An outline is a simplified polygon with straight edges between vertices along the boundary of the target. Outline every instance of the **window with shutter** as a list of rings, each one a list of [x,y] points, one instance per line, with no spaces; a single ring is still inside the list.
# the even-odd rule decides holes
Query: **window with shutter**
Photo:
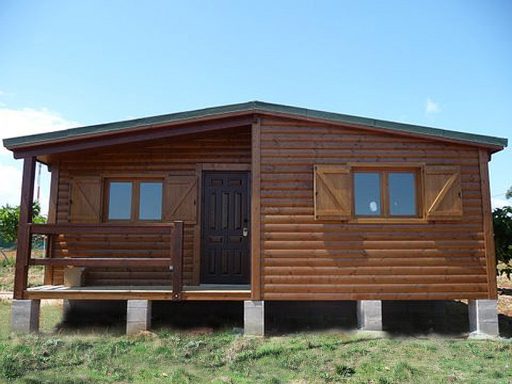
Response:
[[[443,219],[447,220],[461,218],[463,214],[462,194],[461,185],[461,175],[459,167],[449,166],[427,166],[424,168],[425,200],[425,210],[427,219]]]
[[[166,220],[180,220],[188,223],[195,224],[197,221],[197,200],[198,190],[197,176],[193,175],[172,175],[168,177],[166,185]]]
[[[70,222],[74,223],[96,223],[100,222],[101,214],[101,177],[88,177],[74,177],[72,181],[71,190]]]
[[[314,207],[315,219],[320,220],[347,220],[351,217],[352,197],[352,182],[349,166],[316,165],[314,168]]]

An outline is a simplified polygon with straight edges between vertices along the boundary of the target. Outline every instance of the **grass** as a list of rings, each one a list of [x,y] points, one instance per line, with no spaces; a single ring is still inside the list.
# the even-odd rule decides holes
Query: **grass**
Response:
[[[120,336],[105,329],[96,329],[94,333],[84,330],[53,331],[61,316],[61,306],[47,305],[42,307],[42,333],[38,335],[17,336],[9,333],[10,303],[0,301],[0,382],[29,384],[154,383],[369,383],[377,384],[398,383],[509,383],[512,378],[512,343],[508,341],[474,341],[450,339],[373,339],[339,333],[304,334],[258,339],[243,338],[234,331],[228,330],[207,334],[176,332],[166,329],[133,337]]]
[[[153,333],[142,334],[137,337],[121,336],[122,330],[114,328],[56,328],[61,319],[62,307],[58,305],[43,305],[41,309],[41,333],[37,335],[15,335],[10,333],[10,302],[0,300],[0,383],[43,384],[140,383],[148,384],[171,383],[296,383],[360,383],[371,384],[418,383],[512,383],[512,342],[504,340],[496,341],[478,341],[439,338],[373,339],[336,332],[294,334],[289,336],[260,339],[245,339],[231,329],[200,335],[197,330],[179,332],[164,328]],[[13,254],[9,253],[8,259],[0,262],[0,290],[11,290],[14,267]],[[43,275],[42,269],[31,268],[30,284],[40,283]],[[509,295],[501,295],[500,302],[502,314],[510,312]],[[502,277],[498,280],[503,289],[512,289],[511,281]]]
[[[16,250],[3,251],[6,257],[0,254],[0,291],[6,291],[10,292],[13,291],[14,282],[15,260]],[[28,287],[42,285],[44,274],[44,266],[31,266],[29,271],[28,282]],[[34,257],[42,257],[42,250],[33,250]]]

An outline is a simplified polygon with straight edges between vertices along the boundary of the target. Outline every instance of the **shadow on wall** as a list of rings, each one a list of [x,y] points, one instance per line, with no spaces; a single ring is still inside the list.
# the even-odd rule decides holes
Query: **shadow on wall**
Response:
[[[391,336],[417,336],[433,334],[464,337],[469,331],[468,309],[466,303],[455,301],[383,301],[383,327]],[[337,330],[347,331],[356,329],[356,301],[308,302],[276,302],[265,302],[265,319],[266,335],[281,335],[299,332]],[[171,329],[208,332],[216,330],[239,328],[243,328],[243,302],[167,302],[157,301],[153,303],[152,330]],[[88,329],[107,328],[112,332],[121,334],[125,333],[126,309],[126,301],[73,301],[70,308],[59,327],[61,331],[72,330],[88,331]],[[504,315],[499,315],[500,333],[502,337],[512,337],[512,318]]]

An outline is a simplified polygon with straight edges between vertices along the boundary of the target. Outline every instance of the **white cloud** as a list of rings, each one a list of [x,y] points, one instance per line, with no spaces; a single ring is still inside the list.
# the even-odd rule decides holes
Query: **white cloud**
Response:
[[[78,126],[79,123],[64,118],[57,113],[51,111],[45,108],[33,109],[35,108],[10,109],[12,108],[0,107],[0,134],[1,138],[7,138],[65,129]]]
[[[12,165],[8,165],[0,164],[0,174],[2,179],[2,183],[0,183],[0,205],[10,204],[11,205],[18,205],[20,201],[21,176],[22,174],[20,167]]]
[[[501,208],[505,206],[512,206],[512,200],[501,199],[495,198],[491,198],[491,201],[492,209],[499,208]]]
[[[60,130],[78,126],[79,123],[66,119],[58,114],[45,108],[30,108],[14,109],[0,106],[0,138],[6,138]],[[6,150],[2,145],[0,151],[0,174],[1,178],[0,189],[0,205],[10,204],[13,205],[18,205],[20,200],[21,184],[21,176],[22,162],[13,160],[10,151]],[[49,175],[44,165],[41,180],[41,204],[43,213],[47,213],[49,189]]]
[[[441,110],[441,108],[438,102],[433,101],[431,98],[427,98],[426,102],[425,103],[425,114],[430,115],[432,115],[440,112]]]

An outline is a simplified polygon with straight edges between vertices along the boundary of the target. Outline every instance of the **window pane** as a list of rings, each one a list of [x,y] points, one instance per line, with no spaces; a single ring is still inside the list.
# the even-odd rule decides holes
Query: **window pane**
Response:
[[[131,217],[132,186],[132,182],[111,182],[109,190],[109,201],[108,218],[111,220],[129,220]]]
[[[364,173],[354,173],[354,184],[355,206],[355,214],[361,216],[377,216],[381,215],[381,203],[380,180],[380,174],[376,173]]]
[[[416,216],[416,177],[414,173],[389,173],[388,177],[390,208],[390,214],[394,216]]]
[[[161,220],[162,214],[162,183],[158,182],[141,182],[140,185],[139,220]]]

